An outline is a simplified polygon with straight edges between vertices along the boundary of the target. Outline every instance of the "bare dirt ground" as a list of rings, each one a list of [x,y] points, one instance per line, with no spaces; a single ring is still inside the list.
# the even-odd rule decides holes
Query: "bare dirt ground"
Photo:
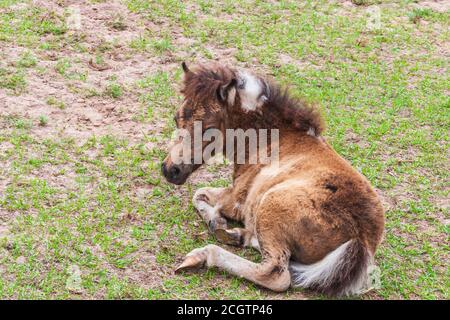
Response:
[[[128,44],[130,40],[139,36],[148,26],[139,27],[129,22],[136,21],[137,17],[128,11],[125,5],[115,2],[94,4],[88,1],[73,1],[80,9],[81,21],[83,28],[83,41],[88,52],[93,52],[104,43],[115,39],[114,47],[107,55],[105,63],[109,68],[101,71],[91,67],[89,63],[90,59],[84,53],[80,53],[64,48],[48,55],[43,54],[40,58],[42,68],[48,70],[44,75],[33,72],[27,76],[28,85],[27,92],[19,96],[8,96],[6,92],[1,92],[2,113],[24,116],[30,118],[36,118],[42,114],[50,116],[52,120],[47,126],[34,128],[33,134],[42,137],[50,137],[61,134],[83,140],[93,135],[101,135],[111,133],[128,137],[132,139],[141,136],[146,129],[144,125],[132,120],[131,116],[138,106],[135,96],[131,95],[123,98],[119,103],[101,97],[84,98],[76,89],[90,88],[100,90],[105,87],[109,78],[113,75],[123,84],[132,86],[135,81],[142,78],[144,74],[153,72],[162,65],[158,58],[150,59],[146,56],[135,54],[131,56]],[[66,79],[59,77],[54,68],[56,61],[61,58],[65,58],[79,62],[75,68],[77,72],[89,71],[89,79],[79,88],[77,83],[69,87]],[[55,2],[47,1],[33,1],[33,5],[40,7],[63,16],[66,8],[73,3],[66,1],[64,8]],[[11,63],[26,49],[12,45],[2,49],[3,56]],[[112,21],[118,13],[123,14],[124,20],[128,22],[126,30],[118,31],[108,27],[107,21]],[[56,96],[71,108],[63,110],[57,110],[54,106],[50,106],[45,102],[49,96]],[[175,63],[166,65],[169,69],[175,67]],[[77,37],[76,29],[71,32]],[[14,108],[9,107],[14,104]]]

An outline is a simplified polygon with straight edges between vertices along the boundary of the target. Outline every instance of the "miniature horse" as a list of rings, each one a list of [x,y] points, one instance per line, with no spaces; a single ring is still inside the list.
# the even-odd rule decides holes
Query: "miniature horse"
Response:
[[[176,271],[194,269],[204,266],[218,268],[274,291],[285,291],[291,286],[312,289],[330,296],[336,296],[360,294],[367,289],[369,270],[377,247],[381,241],[384,228],[384,212],[379,199],[367,179],[351,167],[349,163],[337,154],[321,135],[323,128],[323,122],[317,110],[306,103],[292,97],[277,85],[249,72],[215,64],[199,66],[191,70],[183,62],[184,76],[184,103],[176,113],[175,119],[177,127],[192,131],[194,121],[202,121],[202,129],[216,128],[223,132],[227,129],[279,129],[279,162],[275,164],[234,164],[233,185],[226,188],[201,188],[194,195],[193,204],[218,240],[227,244],[253,247],[260,251],[263,258],[260,263],[251,262],[215,245],[208,245],[190,252]],[[162,172],[168,181],[175,184],[183,184],[192,172],[202,165],[191,163],[175,164],[169,153],[162,165]],[[227,229],[227,219],[241,222],[244,227]]]

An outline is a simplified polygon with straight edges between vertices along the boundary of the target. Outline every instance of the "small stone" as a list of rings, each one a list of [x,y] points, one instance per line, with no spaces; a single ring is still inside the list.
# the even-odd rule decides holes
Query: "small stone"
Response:
[[[26,263],[26,258],[24,256],[20,256],[16,259],[16,263],[22,265]]]
[[[0,238],[2,238],[7,237],[10,233],[9,229],[5,226],[4,225],[0,225]]]
[[[76,265],[71,265],[67,270],[68,275],[69,275],[66,281],[66,289],[72,293],[79,294],[81,294],[83,291],[81,276],[81,272],[78,266]]]

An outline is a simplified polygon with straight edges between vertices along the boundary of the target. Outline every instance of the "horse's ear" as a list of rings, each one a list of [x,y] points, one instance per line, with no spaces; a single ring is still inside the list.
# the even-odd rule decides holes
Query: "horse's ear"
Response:
[[[236,92],[236,86],[237,82],[236,78],[233,78],[230,82],[224,85],[220,85],[218,88],[218,92],[217,93],[219,101],[224,102],[228,101],[228,104],[233,105],[234,103]]]
[[[183,70],[185,73],[189,73],[190,71],[190,70],[185,62],[183,60],[182,65]]]

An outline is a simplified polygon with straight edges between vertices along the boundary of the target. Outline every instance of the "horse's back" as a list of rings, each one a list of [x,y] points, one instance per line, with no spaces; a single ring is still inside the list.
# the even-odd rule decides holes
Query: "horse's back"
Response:
[[[260,179],[267,186],[258,191],[264,191],[256,208],[255,217],[256,232],[271,238],[270,242],[282,243],[291,253],[293,259],[306,264],[316,262],[343,243],[351,239],[360,238],[367,242],[373,252],[380,241],[384,226],[383,210],[376,194],[371,187],[368,181],[330,148],[317,143],[316,150],[314,144],[296,159],[292,153],[288,156],[281,157],[278,171],[271,169],[261,170]]]

